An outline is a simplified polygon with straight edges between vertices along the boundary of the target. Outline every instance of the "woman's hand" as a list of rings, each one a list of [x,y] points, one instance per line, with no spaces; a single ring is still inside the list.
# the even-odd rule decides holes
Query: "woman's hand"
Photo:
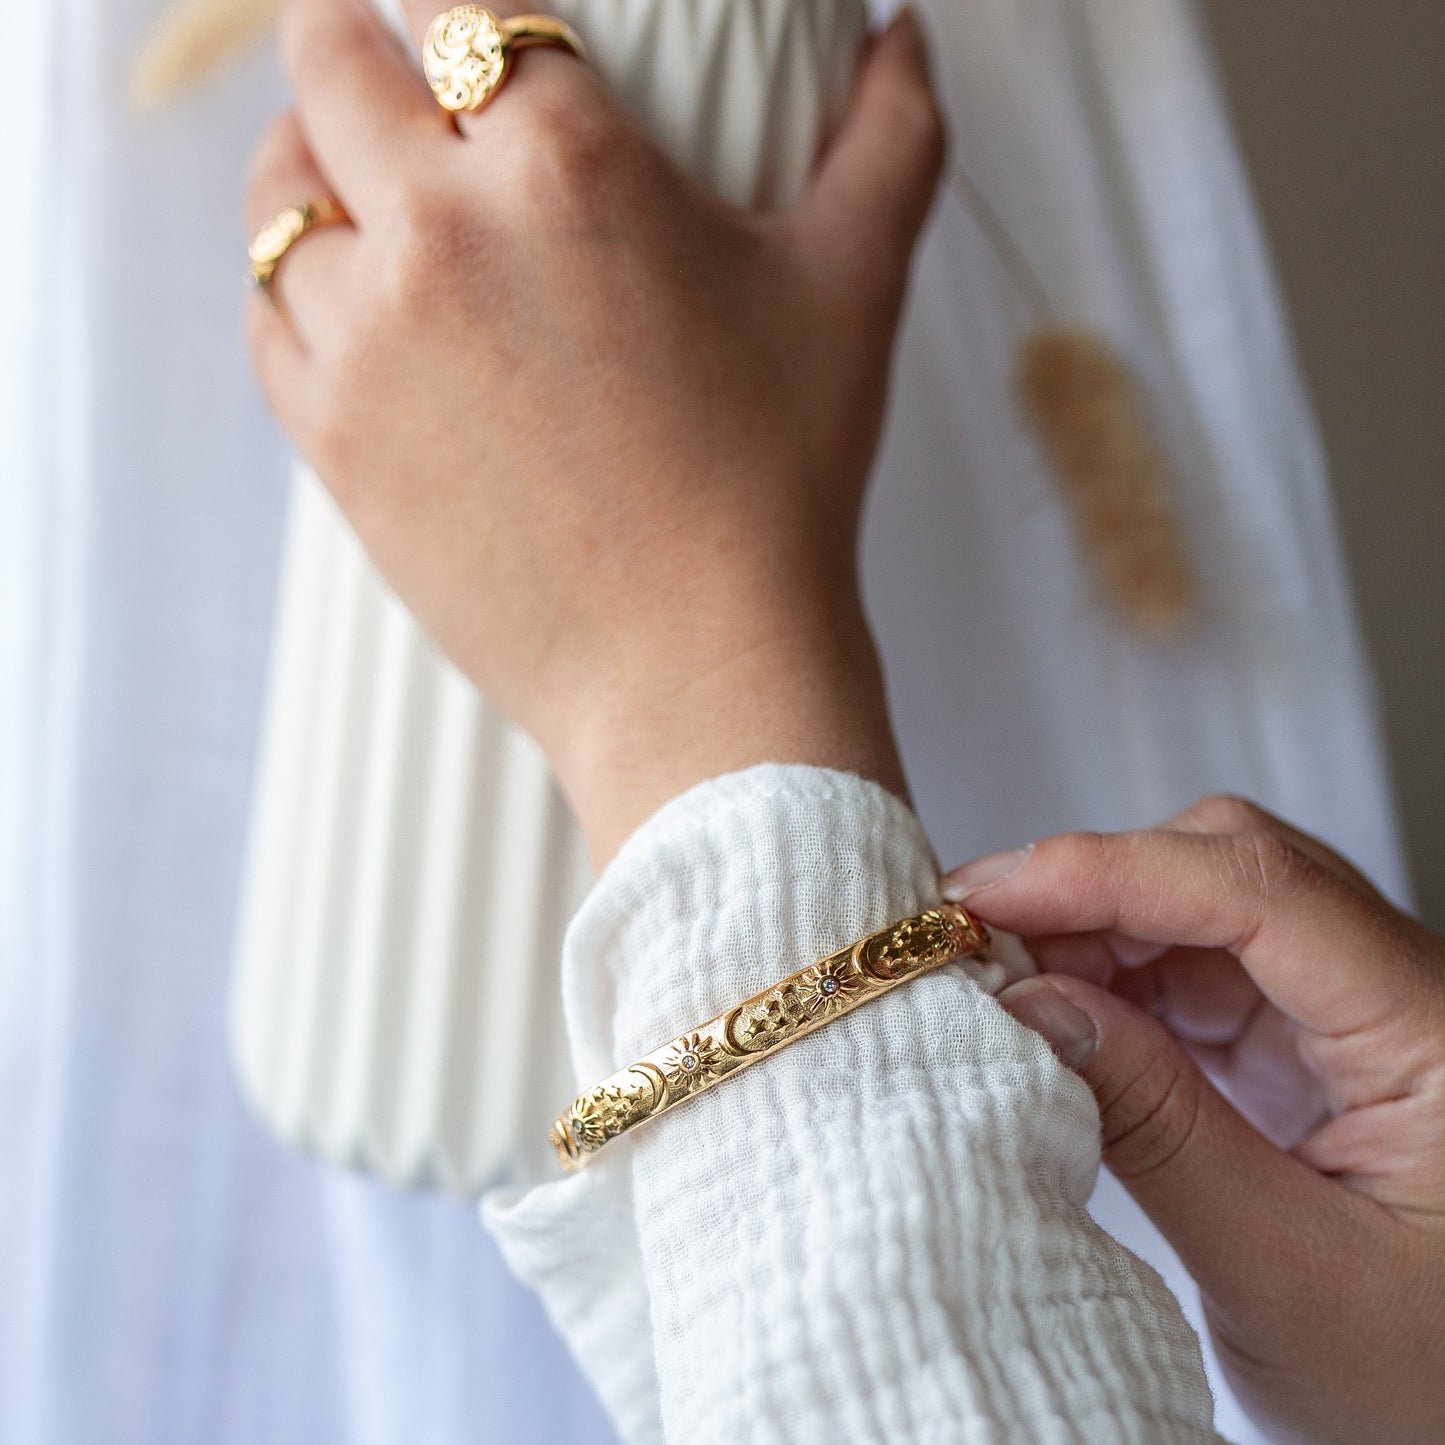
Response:
[[[583,64],[560,52],[527,50],[495,102],[457,127],[362,0],[290,0],[282,44],[298,111],[279,120],[259,148],[248,207],[251,224],[322,191],[338,196],[355,223],[307,235],[282,262],[277,283],[285,315],[256,299],[248,315],[256,368],[277,416],[333,492],[380,569],[445,653],[544,746],[572,797],[599,862],[657,804],[699,779],[765,759],[834,764],[903,788],[874,655],[857,596],[855,549],[861,499],[879,436],[892,345],[913,247],[934,193],[944,146],[916,22],[900,21],[871,50],[844,130],[821,161],[809,196],[792,214],[755,217],[718,202],[675,170]],[[418,35],[441,1],[408,5]]]
[[[1001,999],[1020,1020],[1038,1029],[1091,1086],[1100,1104],[1106,1162],[1171,1242],[1199,1284],[1219,1356],[1247,1410],[1280,1440],[1439,1444],[1445,1437],[1445,942],[1388,904],[1357,872],[1325,846],[1238,799],[1216,797],[1149,833],[1062,836],[960,869],[944,889],[990,922],[1025,935],[1042,967],[1068,971],[1014,985]],[[1199,1063],[1223,1083],[1254,1128],[1206,1080]]]

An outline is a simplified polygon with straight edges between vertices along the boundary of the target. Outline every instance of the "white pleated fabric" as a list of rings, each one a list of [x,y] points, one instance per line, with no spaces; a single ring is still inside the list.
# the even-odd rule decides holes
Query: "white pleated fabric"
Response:
[[[153,121],[125,112],[122,69],[158,2],[60,0],[0,6],[0,542],[0,1287],[0,1439],[20,1445],[606,1440],[610,1432],[526,1293],[511,1283],[462,1205],[397,1195],[286,1158],[245,1119],[226,1065],[221,1023],[289,460],[248,381],[236,337],[240,173],[249,138],[283,98],[270,67],[255,66]],[[1147,378],[1173,458],[1208,611],[1194,635],[1161,649],[1128,641],[1097,606],[1045,472],[1014,420],[1004,381],[1022,318],[1009,283],[966,213],[943,201],[923,256],[900,361],[900,387],[867,536],[866,572],[908,767],[925,822],[944,862],[1059,827],[1146,822],[1217,786],[1248,791],[1348,850],[1398,897],[1403,886],[1368,687],[1335,545],[1322,468],[1244,187],[1187,0],[925,0],[957,146],[1066,314],[1103,329]],[[1162,1271],[1177,1267],[1103,1181],[1094,1210]],[[1221,1401],[1219,1429],[1254,1439]]]
[[[240,196],[248,146],[284,97],[270,59],[151,119],[132,116],[124,101],[125,65],[160,6],[152,0],[0,4],[0,785],[0,1441],[5,1445],[474,1445],[484,1442],[608,1442],[615,1435],[531,1294],[513,1279],[466,1203],[439,1195],[404,1194],[289,1155],[241,1107],[223,1024],[238,883],[291,457],[249,378],[238,327],[245,266]]]
[[[488,1199],[484,1215],[519,1274],[534,1283],[631,1445],[784,1441],[797,1445],[1015,1442],[1019,1445],[1200,1445],[1217,1440],[1199,1346],[1162,1279],[1099,1230],[1085,1208],[1099,1164],[1099,1120],[1091,1093],[957,964],[913,980],[607,1147],[583,1174]],[[570,1040],[582,1078],[596,1081],[838,947],[938,902],[931,845],[908,808],[876,785],[828,770],[766,765],[704,784],[666,806],[629,840],[574,921],[563,953],[563,984]]]

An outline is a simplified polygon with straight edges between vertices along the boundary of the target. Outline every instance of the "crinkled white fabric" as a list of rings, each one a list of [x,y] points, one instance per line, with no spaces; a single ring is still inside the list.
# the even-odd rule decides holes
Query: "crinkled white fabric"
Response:
[[[607,1438],[550,1335],[459,1205],[385,1193],[285,1156],[241,1113],[227,1068],[220,1016],[289,456],[248,382],[237,338],[239,191],[248,142],[285,98],[269,61],[249,66],[162,116],[139,120],[124,107],[122,64],[164,0],[0,3],[0,498],[0,1438],[8,1445],[383,1445]],[[865,563],[905,759],[930,832],[946,862],[1056,828],[1143,823],[1215,786],[1251,791],[1347,850],[1398,895],[1404,884],[1321,468],[1236,158],[1185,0],[925,0],[956,146],[1069,314],[1100,326],[1137,362],[1163,408],[1215,617],[1188,648],[1139,649],[1096,613],[1046,476],[1016,429],[1005,387],[1019,309],[976,225],[945,199],[920,262]],[[1102,1201],[1133,1247],[1175,1270],[1157,1238],[1116,1196]],[[1221,1427],[1246,1435],[1220,1398]],[[1230,478],[1223,501],[1205,483]]]
[[[1216,1440],[1198,1342],[1161,1278],[1096,1226],[1085,1209],[1099,1162],[1098,1117],[1090,1091],[956,965],[926,975],[821,1030],[607,1149],[586,1172],[522,1192],[494,1192],[483,1211],[513,1269],[534,1285],[628,1441],[966,1442],[1191,1442]],[[576,919],[564,950],[564,987],[578,1080],[588,1084],[797,968],[938,899],[933,853],[912,812],[875,784],[817,768],[764,766],[704,784],[668,805],[627,842]]]

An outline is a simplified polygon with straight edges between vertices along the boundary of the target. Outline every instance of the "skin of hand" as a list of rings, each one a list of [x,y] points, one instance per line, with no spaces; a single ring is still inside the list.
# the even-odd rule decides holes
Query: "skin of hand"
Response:
[[[253,299],[247,321],[255,368],[274,412],[330,489],[379,569],[444,653],[544,747],[572,801],[598,864],[665,799],[715,774],[764,760],[835,765],[904,788],[857,581],[856,546],[862,498],[881,429],[894,339],[915,243],[931,206],[946,147],[918,22],[907,12],[868,47],[845,124],[821,157],[807,198],[788,214],[752,215],[723,204],[677,171],[582,62],[560,51],[527,49],[489,107],[454,120],[433,101],[418,68],[361,0],[288,0],[280,38],[296,104],[259,143],[247,205],[253,229],[281,208],[326,191],[341,200],[353,222],[306,235],[280,263],[277,308]],[[420,37],[437,5],[409,3],[411,28]]]
[[[1154,831],[1065,835],[967,865],[946,879],[945,896],[962,900],[985,921],[1022,934],[1046,974],[1006,989],[1000,1002],[1038,1032],[1093,1089],[1101,1114],[1104,1160],[1169,1240],[1199,1285],[1218,1356],[1245,1408],[1276,1440],[1436,1445],[1445,1438],[1445,942],[1388,903],[1355,869],[1319,842],[1238,798],[1207,799]]]

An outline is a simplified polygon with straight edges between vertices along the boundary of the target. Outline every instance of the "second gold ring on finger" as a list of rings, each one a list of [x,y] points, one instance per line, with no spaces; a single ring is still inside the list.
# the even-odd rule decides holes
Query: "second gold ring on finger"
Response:
[[[274,286],[276,273],[281,261],[296,242],[311,231],[326,226],[347,223],[350,218],[342,205],[332,197],[323,195],[304,202],[287,206],[273,216],[255,232],[248,247],[251,281],[272,303],[276,301]]]

